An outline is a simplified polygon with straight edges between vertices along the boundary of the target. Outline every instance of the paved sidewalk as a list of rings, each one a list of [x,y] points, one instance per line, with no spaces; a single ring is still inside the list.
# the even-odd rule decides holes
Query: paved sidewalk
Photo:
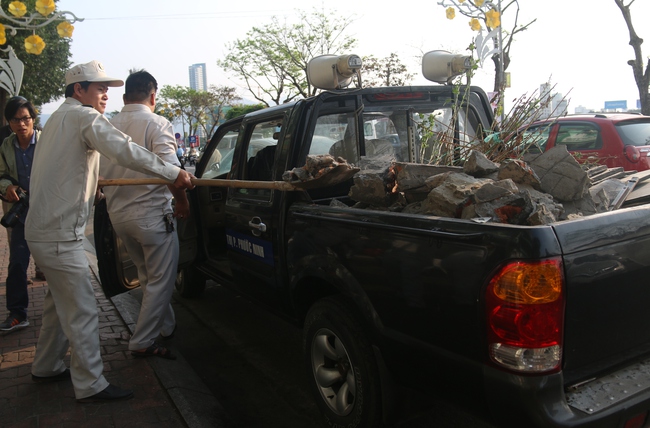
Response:
[[[47,283],[35,280],[29,287],[28,327],[0,336],[0,427],[90,427],[94,428],[135,426],[140,427],[186,427],[186,422],[153,367],[164,367],[176,361],[152,361],[148,359],[134,359],[128,350],[129,329],[111,300],[106,299],[94,275],[92,274],[99,315],[101,353],[104,363],[104,374],[109,382],[134,391],[134,399],[108,404],[81,404],[76,402],[71,381],[43,384],[32,383],[30,370],[41,325],[43,302],[47,289]],[[0,317],[4,321],[7,315],[5,283],[9,258],[6,231],[0,227],[0,302]],[[33,260],[28,271],[28,278],[34,278]],[[69,367],[69,353],[66,362]],[[175,370],[172,365],[169,371]]]

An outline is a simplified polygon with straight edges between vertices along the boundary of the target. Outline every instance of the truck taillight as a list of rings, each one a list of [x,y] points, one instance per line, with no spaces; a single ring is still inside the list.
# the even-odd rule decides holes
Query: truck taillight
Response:
[[[510,262],[501,267],[491,280],[486,291],[486,315],[487,319],[489,354],[492,361],[498,365],[515,371],[533,373],[556,371],[560,370],[564,313],[564,281],[561,258],[554,258],[541,261],[518,261]]]

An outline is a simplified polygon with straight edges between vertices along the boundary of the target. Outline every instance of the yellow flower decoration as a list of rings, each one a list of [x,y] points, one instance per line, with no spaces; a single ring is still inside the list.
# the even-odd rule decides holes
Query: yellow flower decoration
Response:
[[[62,21],[57,27],[57,31],[58,35],[62,38],[69,37],[67,38],[72,37],[74,26],[67,21]]]
[[[469,23],[470,26],[473,31],[480,31],[482,27],[478,19],[476,18],[472,18]]]
[[[500,25],[500,16],[499,12],[494,9],[492,9],[486,13],[486,20],[487,26],[493,29],[499,27]]]
[[[476,0],[474,1],[476,6],[479,7],[483,6],[484,2],[484,0]]]
[[[467,0],[459,0],[459,4],[460,2],[461,4],[465,2]]]
[[[0,45],[2,45],[6,44],[7,41],[6,36],[6,29],[4,25],[2,24],[0,24]]]
[[[31,35],[25,39],[25,48],[27,52],[36,55],[40,55],[45,47],[45,43],[41,37],[37,35]]]
[[[37,0],[35,5],[35,9],[43,16],[47,16],[52,13],[55,9],[55,5],[54,0]]]
[[[446,10],[446,17],[451,20],[455,18],[455,9],[451,7],[448,7]]]
[[[26,14],[27,10],[25,4],[19,1],[14,1],[10,3],[8,7],[8,11],[13,15],[17,17],[21,17]]]

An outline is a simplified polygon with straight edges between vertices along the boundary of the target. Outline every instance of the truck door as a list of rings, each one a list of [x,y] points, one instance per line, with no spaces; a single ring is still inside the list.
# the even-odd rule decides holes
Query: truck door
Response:
[[[226,205],[226,244],[235,286],[242,293],[268,304],[278,303],[279,249],[281,239],[279,226],[281,214],[282,193],[277,190],[254,188],[229,189]],[[242,148],[238,153],[239,165],[233,166],[234,178],[259,182],[268,182],[280,179],[285,166],[277,164],[286,121],[283,112],[277,115],[244,124]]]

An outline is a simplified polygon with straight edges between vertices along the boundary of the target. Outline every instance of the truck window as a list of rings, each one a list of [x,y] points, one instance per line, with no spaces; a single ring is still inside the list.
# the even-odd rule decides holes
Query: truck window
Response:
[[[310,155],[328,154],[344,158],[347,162],[357,164],[359,159],[357,140],[356,124],[354,112],[348,113],[339,113],[320,116],[317,120],[309,151]]]
[[[228,131],[221,139],[212,153],[208,162],[207,162],[205,171],[202,177],[208,179],[226,175],[231,170],[235,145],[239,134],[239,129],[236,130]]]
[[[243,179],[255,181],[270,181],[274,180],[276,148],[280,137],[282,126],[282,118],[276,118],[255,124],[254,128],[247,146]],[[235,189],[236,193],[269,199],[272,193],[271,189],[247,189]]]

